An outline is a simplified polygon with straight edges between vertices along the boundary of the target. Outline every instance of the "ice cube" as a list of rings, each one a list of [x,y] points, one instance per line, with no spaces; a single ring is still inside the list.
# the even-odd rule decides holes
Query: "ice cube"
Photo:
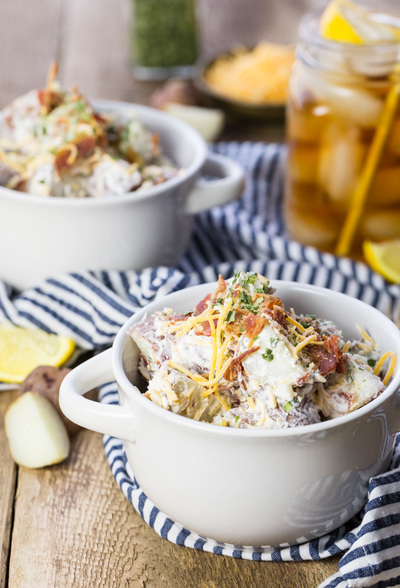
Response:
[[[364,128],[371,128],[377,125],[383,106],[382,100],[360,87],[355,83],[350,84],[344,77],[324,74],[320,71],[314,71],[310,68],[303,67],[301,72],[296,73],[293,85],[296,91],[294,96],[300,107],[313,101],[330,107],[332,115],[352,122]]]
[[[332,125],[326,133],[321,151],[318,174],[320,184],[327,193],[330,199],[338,203],[347,208],[349,204],[351,196],[354,190],[365,152],[365,146],[360,143],[360,130],[356,127],[349,127],[336,125]]]

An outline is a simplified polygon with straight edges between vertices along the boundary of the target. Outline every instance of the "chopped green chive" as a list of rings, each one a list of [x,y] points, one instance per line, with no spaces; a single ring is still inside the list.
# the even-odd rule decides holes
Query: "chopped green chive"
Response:
[[[262,357],[267,361],[271,361],[275,358],[274,357],[272,350],[268,348],[267,347],[262,355]]]
[[[234,310],[230,310],[227,314],[227,315],[225,319],[226,322],[231,323],[229,322],[234,322],[235,318],[235,312]]]
[[[293,406],[291,402],[289,401],[288,401],[283,405],[283,409],[288,413],[292,410]]]

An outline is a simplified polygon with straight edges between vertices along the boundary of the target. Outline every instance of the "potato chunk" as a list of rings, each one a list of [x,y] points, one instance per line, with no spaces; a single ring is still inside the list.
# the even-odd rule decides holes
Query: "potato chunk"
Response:
[[[17,464],[30,468],[39,468],[58,463],[64,460],[69,454],[70,444],[68,433],[57,411],[49,400],[38,394],[27,392],[15,400],[8,409],[5,415],[5,429],[9,444],[11,455]]]

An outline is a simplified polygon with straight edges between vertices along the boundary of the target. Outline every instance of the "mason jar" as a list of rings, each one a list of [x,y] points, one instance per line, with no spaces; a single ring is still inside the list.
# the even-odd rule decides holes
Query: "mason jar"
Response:
[[[188,78],[192,77],[198,54],[198,33],[196,7],[196,0],[132,0],[132,33],[131,44],[134,73],[135,77],[142,80],[159,80],[174,77]]]
[[[307,13],[300,23],[297,55],[290,79],[287,115],[287,138],[288,154],[284,206],[286,226],[290,237],[299,242],[327,251],[359,258],[362,256],[362,243],[365,239],[379,241],[400,237],[400,108],[395,95],[400,83],[400,41],[360,45],[330,41],[322,38],[319,32],[320,10]],[[353,224],[353,233],[343,250],[343,231],[351,211],[356,205],[356,192],[362,177],[369,173],[369,183],[357,222]],[[379,157],[375,159],[375,166],[371,167],[371,149],[379,131],[385,137]],[[399,16],[390,16],[376,13],[373,18],[400,29]],[[381,2],[376,2],[376,7],[381,8]],[[393,110],[388,118],[388,108]]]

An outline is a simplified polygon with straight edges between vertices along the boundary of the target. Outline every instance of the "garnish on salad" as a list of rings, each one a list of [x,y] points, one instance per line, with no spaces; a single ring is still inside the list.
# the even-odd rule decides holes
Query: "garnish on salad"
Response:
[[[297,314],[293,309],[287,310],[266,278],[257,273],[236,272],[227,282],[220,275],[216,289],[202,300],[189,313],[177,314],[171,309],[157,311],[141,320],[132,327],[130,335],[141,350],[139,369],[149,383],[145,396],[166,409],[190,418],[219,425],[240,428],[282,428],[303,426],[342,416],[359,408],[378,396],[393,375],[397,357],[391,352],[381,354],[375,342],[365,330],[358,326],[360,338],[346,341],[341,330],[330,321],[313,315]]]
[[[15,100],[0,112],[0,186],[41,196],[72,197],[93,197],[115,195],[146,189],[179,175],[179,170],[161,151],[158,135],[152,133],[137,119],[134,109],[109,113],[96,111],[83,94],[76,88],[66,91],[61,90],[56,78],[58,68],[54,64],[50,70],[46,87],[40,90],[33,90]]]

